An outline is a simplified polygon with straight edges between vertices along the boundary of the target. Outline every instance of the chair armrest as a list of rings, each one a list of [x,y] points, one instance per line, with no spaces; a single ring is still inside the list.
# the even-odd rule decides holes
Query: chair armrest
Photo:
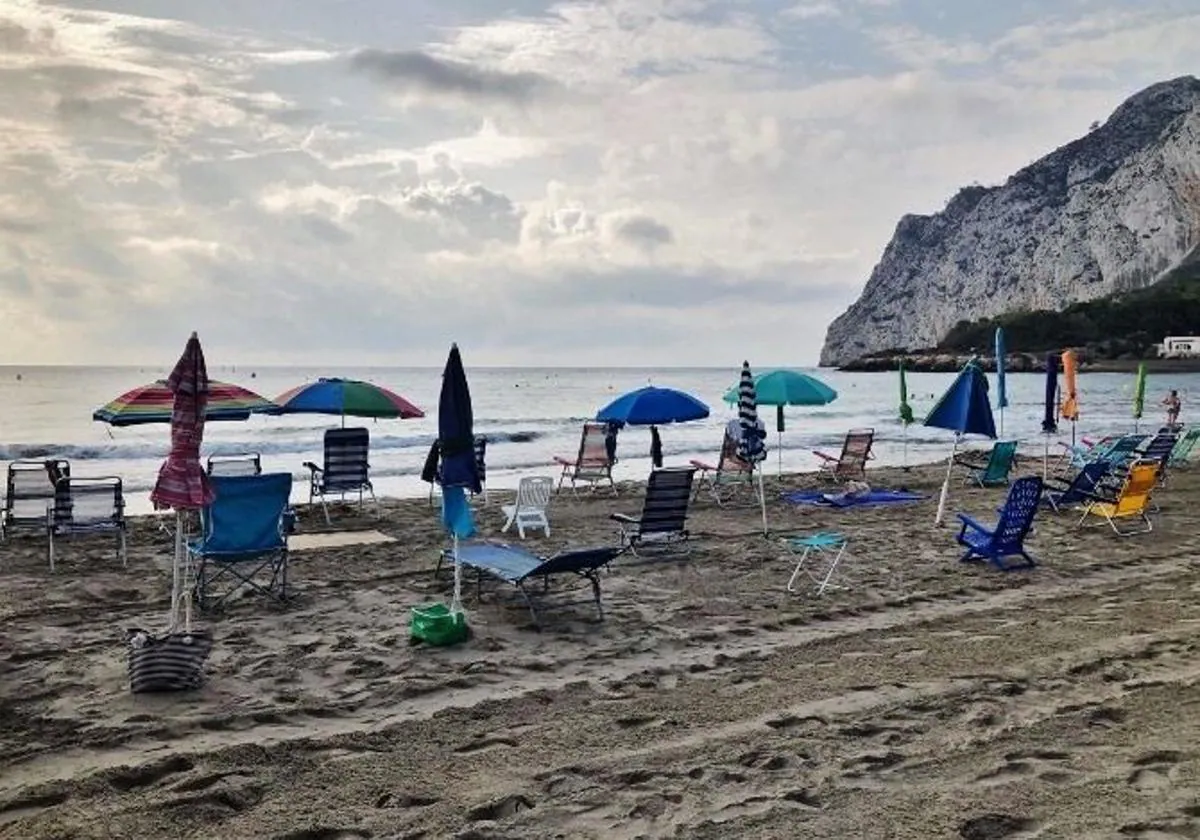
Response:
[[[318,466],[314,462],[306,461],[301,465],[315,473],[323,472],[323,468]]]
[[[693,459],[688,462],[701,471],[716,471],[717,468],[712,465],[700,460]]]
[[[827,462],[832,461],[838,461],[840,458],[828,454],[818,450],[812,450],[813,454]]]
[[[625,514],[615,513],[610,515],[610,519],[625,524],[637,524],[640,522],[640,518]]]
[[[964,534],[968,528],[990,535],[992,531],[979,523],[968,515],[960,513],[956,515],[962,523],[962,529]]]
[[[576,465],[576,462],[561,456],[554,456],[553,461],[558,464],[569,467],[572,467]]]

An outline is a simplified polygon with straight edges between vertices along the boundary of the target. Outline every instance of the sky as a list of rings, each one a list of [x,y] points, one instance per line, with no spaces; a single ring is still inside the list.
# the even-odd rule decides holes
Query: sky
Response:
[[[992,184],[1103,120],[1123,99],[1151,83],[1194,72],[1200,22],[1198,0],[576,0],[550,3],[537,0],[1,0],[0,34],[0,364],[170,364],[196,329],[212,363],[440,365],[452,340],[474,365],[814,365],[828,323],[857,297],[903,213],[935,213],[964,184]]]

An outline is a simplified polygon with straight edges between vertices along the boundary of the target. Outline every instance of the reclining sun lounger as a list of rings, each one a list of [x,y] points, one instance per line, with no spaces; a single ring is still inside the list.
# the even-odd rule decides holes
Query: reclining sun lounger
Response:
[[[477,570],[477,593],[481,592],[483,574],[513,585],[520,594],[531,614],[534,624],[540,629],[541,623],[526,584],[529,580],[542,579],[544,589],[548,588],[549,578],[554,575],[573,574],[584,578],[590,582],[599,619],[603,619],[599,570],[613,561],[625,549],[617,547],[602,547],[567,550],[548,558],[542,558],[522,548],[503,543],[463,543],[458,550],[458,560],[463,565]],[[453,551],[448,549],[441,552],[435,576],[439,574],[445,561],[454,562]]]

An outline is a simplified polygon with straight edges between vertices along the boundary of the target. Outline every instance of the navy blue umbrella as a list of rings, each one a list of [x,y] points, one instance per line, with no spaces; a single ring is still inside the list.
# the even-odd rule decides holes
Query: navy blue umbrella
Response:
[[[478,493],[482,489],[474,455],[473,414],[470,393],[458,348],[453,344],[443,373],[438,412],[438,440],[442,461],[442,521],[453,538],[455,569],[452,612],[461,613],[461,571],[458,559],[458,540],[475,534],[473,515],[466,498],[466,490]]]
[[[1044,413],[1042,424],[1042,429],[1045,436],[1044,443],[1043,478],[1048,475],[1049,448],[1049,437],[1057,432],[1058,386],[1059,354],[1052,352],[1047,355],[1046,370]]]
[[[988,390],[987,379],[979,365],[973,359],[963,369],[936,404],[924,421],[925,426],[946,429],[955,432],[955,439],[939,501],[935,524],[943,524],[952,470],[957,447],[964,434],[975,434],[995,439],[996,431]]]
[[[599,411],[596,416],[597,421],[617,423],[623,425],[658,425],[702,419],[709,417],[709,407],[693,396],[678,390],[653,386],[647,386],[622,395]]]

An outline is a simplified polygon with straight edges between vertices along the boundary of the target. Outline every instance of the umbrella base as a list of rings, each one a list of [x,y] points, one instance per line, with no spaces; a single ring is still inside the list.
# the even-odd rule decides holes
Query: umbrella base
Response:
[[[447,646],[463,642],[469,637],[469,630],[464,613],[454,611],[443,603],[431,603],[412,608],[410,622],[410,639],[435,646]]]

